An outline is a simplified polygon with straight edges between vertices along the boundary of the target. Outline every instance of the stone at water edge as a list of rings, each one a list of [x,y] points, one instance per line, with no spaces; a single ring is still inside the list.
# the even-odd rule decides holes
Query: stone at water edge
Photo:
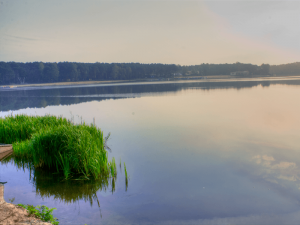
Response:
[[[0,184],[0,204],[5,203],[4,196],[4,185],[2,184]]]

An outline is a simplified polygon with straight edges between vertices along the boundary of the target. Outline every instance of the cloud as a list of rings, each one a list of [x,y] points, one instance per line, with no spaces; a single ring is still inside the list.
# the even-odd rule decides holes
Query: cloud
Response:
[[[272,169],[286,169],[291,167],[296,168],[296,164],[292,162],[281,162],[272,166]]]
[[[293,61],[300,56],[285,49],[254,38],[247,34],[234,32],[232,22],[229,17],[209,7],[207,2],[199,1],[87,1],[83,2],[77,1],[62,1],[54,0],[49,2],[32,0],[26,2],[18,0],[12,2],[7,1],[0,15],[1,60],[8,61],[44,61],[113,62],[168,63],[186,65],[206,63],[235,63],[236,61],[256,64],[267,63],[283,63]],[[15,40],[21,41],[16,46]]]
[[[280,179],[291,181],[297,181],[297,179],[293,176],[285,176],[281,175],[277,178]]]
[[[271,156],[263,155],[261,158],[266,161],[274,161],[275,159]]]
[[[41,39],[32,38],[17,36],[16,36],[4,34],[3,36],[7,36],[5,37],[16,39],[28,41],[38,41]]]
[[[283,181],[296,182],[296,185],[300,187],[300,171],[297,166],[295,162],[280,161],[275,159],[274,157],[267,155],[256,155],[252,157],[251,161],[254,161],[258,167],[256,173],[257,176],[261,177],[265,180],[269,182],[279,184],[283,182]]]

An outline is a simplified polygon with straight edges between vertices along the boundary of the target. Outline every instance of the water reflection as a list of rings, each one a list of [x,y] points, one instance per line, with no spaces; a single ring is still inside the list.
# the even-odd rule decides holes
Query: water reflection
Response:
[[[113,185],[109,180],[105,193],[105,184],[93,187],[86,183],[86,189],[101,190],[96,193],[101,206],[102,216],[101,221],[93,216],[98,213],[97,200],[90,194],[84,191],[76,196],[86,196],[86,201],[81,201],[75,197],[67,197],[67,190],[73,190],[72,182],[57,194],[56,182],[52,183],[53,178],[49,178],[49,184],[44,180],[48,175],[38,177],[41,181],[31,179],[36,186],[31,194],[32,184],[26,183],[28,179],[23,173],[17,173],[12,166],[7,168],[1,166],[0,175],[7,183],[6,199],[14,197],[21,203],[44,204],[39,197],[43,195],[49,206],[58,208],[54,215],[64,223],[100,224],[140,224],[144,223],[167,224],[298,224],[300,212],[300,179],[299,169],[300,161],[299,149],[300,141],[300,106],[297,101],[300,91],[299,82],[293,81],[260,82],[235,82],[200,84],[193,83],[177,84],[144,85],[109,87],[70,88],[67,90],[59,89],[60,105],[65,98],[71,101],[86,101],[79,104],[33,109],[25,109],[14,112],[42,115],[46,113],[69,116],[71,110],[76,115],[83,116],[84,121],[91,123],[93,118],[103,131],[112,133],[111,145],[113,149],[109,156],[126,162],[130,176],[130,188],[125,192],[123,177],[119,176]],[[38,102],[42,98],[52,102],[51,91],[41,92],[31,90],[29,95]],[[63,199],[76,200],[78,204],[65,204]],[[51,196],[58,196],[62,203],[52,201]],[[116,100],[98,101],[103,98],[121,98]],[[33,200],[27,195],[36,196],[36,191],[40,194]],[[93,198],[93,206],[88,202]],[[46,186],[53,187],[48,190]],[[111,194],[113,186],[115,191]]]
[[[236,89],[238,90],[246,88],[250,88],[261,85],[263,87],[268,87],[271,85],[281,84],[292,85],[300,85],[300,80],[263,80],[243,82],[239,81],[229,81],[225,82],[202,82],[168,83],[160,83],[156,84],[146,83],[139,83],[124,85],[126,84],[120,85],[115,84],[110,86],[92,86],[60,88],[48,87],[47,89],[43,88],[37,89],[25,88],[20,90],[0,91],[0,102],[1,100],[0,111],[16,110],[29,107],[30,108],[40,108],[53,105],[65,105],[76,104],[84,102],[95,101],[93,100],[100,101],[110,99],[133,98],[137,98],[143,96],[164,95],[167,93],[175,93],[183,90],[198,89],[205,91],[213,89]]]
[[[101,177],[97,179],[86,179],[76,178],[65,180],[63,176],[59,174],[51,172],[41,169],[36,169],[29,163],[25,160],[16,159],[12,153],[10,156],[2,159],[1,164],[4,165],[15,165],[18,169],[22,169],[23,171],[28,170],[30,175],[29,180],[35,188],[36,195],[37,193],[42,199],[51,197],[55,200],[58,200],[64,203],[74,203],[83,200],[90,203],[91,207],[95,202],[100,208],[100,203],[98,198],[97,193],[101,191],[115,193],[115,183],[117,178],[107,177]],[[126,190],[128,186],[128,180],[127,183]]]
[[[295,161],[284,161],[280,158],[274,158],[273,156],[265,154],[265,155],[254,155],[250,161],[254,164],[255,169],[252,174],[263,179],[271,184],[276,187],[284,187],[292,185],[300,190],[300,170],[297,165]],[[297,198],[300,204],[300,199],[297,192]]]
[[[33,175],[31,180],[36,188],[36,194],[41,196],[43,198],[52,197],[57,200],[57,199],[65,203],[73,203],[80,200],[89,201],[92,207],[94,202],[100,207],[100,203],[97,196],[97,191],[107,191],[108,188],[111,187],[110,191],[113,193],[115,190],[114,179],[85,180],[63,180],[63,177],[40,170],[36,170]]]

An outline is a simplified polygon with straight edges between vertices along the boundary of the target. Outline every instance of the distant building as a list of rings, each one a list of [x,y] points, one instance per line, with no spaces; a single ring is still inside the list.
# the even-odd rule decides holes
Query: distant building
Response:
[[[180,73],[174,73],[174,76],[182,76],[182,74]]]
[[[245,76],[249,75],[249,71],[237,71],[235,72],[231,72],[230,75],[241,75]]]

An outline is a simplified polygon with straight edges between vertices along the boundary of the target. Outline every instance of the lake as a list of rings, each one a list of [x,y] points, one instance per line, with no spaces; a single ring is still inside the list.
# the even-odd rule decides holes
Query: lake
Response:
[[[77,123],[84,121],[89,124],[94,122],[106,135],[111,134],[108,144],[111,150],[108,154],[109,158],[115,157],[119,168],[117,178],[113,187],[110,179],[106,185],[98,181],[63,181],[41,171],[32,172],[27,169],[18,168],[12,162],[0,164],[0,182],[8,181],[5,185],[4,198],[8,202],[13,198],[15,204],[45,205],[57,208],[54,213],[61,224],[228,224],[298,224],[300,220],[300,106],[299,102],[300,90],[300,77],[277,79],[241,79],[165,82],[112,84],[66,87],[26,87],[18,89],[0,91],[1,106],[1,117],[13,114],[42,115],[48,114],[65,117]],[[125,162],[130,180],[126,188],[123,164]]]

